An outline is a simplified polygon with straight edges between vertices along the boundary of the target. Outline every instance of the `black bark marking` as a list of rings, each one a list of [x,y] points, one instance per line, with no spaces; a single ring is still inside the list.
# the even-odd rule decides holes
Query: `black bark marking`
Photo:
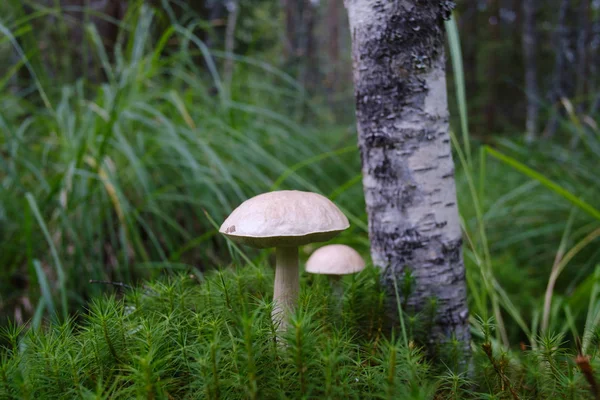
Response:
[[[396,173],[393,168],[389,158],[385,154],[384,157],[383,162],[375,167],[373,173],[376,178],[384,180],[389,179],[394,180],[397,178]]]
[[[442,176],[443,179],[454,178],[454,170],[453,170],[448,173],[443,175]]]
[[[412,171],[419,172],[425,172],[429,171],[434,170],[438,167],[436,166],[427,166],[429,167],[424,167],[416,168]]]
[[[442,251],[445,257],[449,262],[449,263],[454,264],[461,261],[462,238],[456,241],[444,243],[442,246]]]

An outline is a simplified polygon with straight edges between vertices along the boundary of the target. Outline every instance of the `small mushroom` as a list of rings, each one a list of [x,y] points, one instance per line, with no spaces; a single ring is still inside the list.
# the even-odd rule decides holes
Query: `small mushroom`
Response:
[[[309,243],[328,241],[350,226],[348,220],[335,204],[320,194],[298,191],[275,191],[256,196],[245,201],[233,211],[220,228],[220,232],[235,242],[258,248],[276,247],[276,261],[273,320],[281,331],[287,328],[289,315],[295,310],[299,288],[298,247]]]
[[[309,258],[306,263],[306,271],[313,274],[320,274],[327,275],[333,290],[336,301],[341,302],[343,294],[342,286],[340,281],[343,275],[352,274],[359,272],[365,268],[365,262],[358,252],[348,246],[340,244],[333,244],[324,246],[316,250]]]

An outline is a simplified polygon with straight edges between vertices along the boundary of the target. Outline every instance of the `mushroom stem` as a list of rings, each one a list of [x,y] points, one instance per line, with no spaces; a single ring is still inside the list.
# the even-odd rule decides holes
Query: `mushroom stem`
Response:
[[[297,301],[299,289],[298,247],[276,247],[276,267],[274,289],[274,307],[272,315],[273,321],[279,331],[285,331],[289,324],[288,320],[290,315],[294,311]]]
[[[341,279],[342,279],[342,275],[328,275],[329,279],[330,285],[332,289],[333,296],[336,307],[341,308],[343,301],[343,295],[344,291]]]

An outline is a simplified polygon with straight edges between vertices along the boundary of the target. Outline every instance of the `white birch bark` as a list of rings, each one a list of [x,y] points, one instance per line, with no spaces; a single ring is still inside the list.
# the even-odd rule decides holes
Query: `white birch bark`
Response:
[[[404,307],[413,311],[422,311],[431,298],[437,299],[437,314],[427,341],[445,341],[453,334],[467,346],[470,339],[464,267],[461,251],[462,243],[454,181],[454,165],[452,160],[446,87],[443,21],[450,14],[451,2],[436,0],[345,0],[351,28],[357,122],[362,163],[363,183],[369,219],[372,261],[383,270],[383,281],[390,294],[390,316],[397,315],[394,307],[393,275],[401,284],[405,268],[409,268],[416,279],[414,290]]]

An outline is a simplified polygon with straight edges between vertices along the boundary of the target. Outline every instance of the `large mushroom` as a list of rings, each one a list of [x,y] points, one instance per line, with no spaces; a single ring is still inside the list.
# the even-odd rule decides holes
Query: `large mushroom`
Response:
[[[236,242],[258,248],[276,247],[276,265],[274,289],[274,302],[273,319],[279,330],[285,330],[288,325],[288,316],[295,309],[299,288],[298,247],[310,243],[327,241],[349,227],[349,221],[333,202],[320,194],[298,191],[275,191],[256,196],[244,202],[233,211],[220,228],[220,232]]]
[[[306,272],[314,274],[320,274],[327,275],[334,292],[335,299],[340,302],[343,294],[340,280],[343,275],[352,274],[359,272],[365,268],[365,262],[359,253],[352,248],[348,246],[340,244],[333,244],[321,247],[312,253],[306,263]]]

